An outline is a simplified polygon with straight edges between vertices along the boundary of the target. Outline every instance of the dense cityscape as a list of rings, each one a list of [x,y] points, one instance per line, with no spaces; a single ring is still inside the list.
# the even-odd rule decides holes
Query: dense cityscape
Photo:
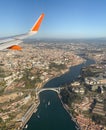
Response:
[[[81,68],[81,72],[77,79],[74,80],[69,83],[60,85],[61,89],[58,94],[62,102],[64,107],[73,119],[78,125],[81,130],[106,130],[106,59],[105,61],[106,53],[106,43],[104,39],[102,40],[98,40],[69,40],[65,41],[65,40],[61,41],[57,40],[45,40],[41,41],[27,40],[22,45],[22,51],[18,51],[4,50],[0,52],[1,57],[0,58],[0,130],[19,130],[23,129],[34,112],[36,112],[38,107],[40,103],[38,91],[39,92],[47,82],[56,77],[58,77],[68,72],[71,67],[83,64],[89,59],[93,59],[95,63]]]
[[[0,130],[106,130],[106,0],[51,0],[0,0]]]

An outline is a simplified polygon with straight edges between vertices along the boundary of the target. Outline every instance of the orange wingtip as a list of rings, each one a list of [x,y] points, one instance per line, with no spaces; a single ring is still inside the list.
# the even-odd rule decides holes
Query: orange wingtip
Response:
[[[22,48],[21,47],[17,45],[14,45],[6,49],[17,50],[22,50]]]
[[[33,32],[36,31],[34,32],[38,31],[42,21],[44,17],[44,14],[41,14],[39,18],[33,27],[32,27],[31,31]]]

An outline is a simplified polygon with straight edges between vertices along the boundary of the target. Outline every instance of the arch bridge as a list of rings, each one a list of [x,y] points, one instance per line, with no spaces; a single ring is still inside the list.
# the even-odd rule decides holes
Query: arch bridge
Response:
[[[39,94],[41,92],[48,90],[54,91],[58,93],[60,93],[60,89],[62,88],[58,87],[60,88],[44,88],[40,89],[37,93]]]

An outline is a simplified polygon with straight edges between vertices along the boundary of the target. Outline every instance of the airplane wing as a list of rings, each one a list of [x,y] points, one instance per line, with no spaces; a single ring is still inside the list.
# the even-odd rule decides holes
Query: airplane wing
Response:
[[[37,21],[32,28],[28,33],[15,36],[11,38],[7,38],[0,40],[0,50],[7,49],[18,50],[22,50],[22,49],[18,44],[22,43],[24,41],[22,40],[37,33],[39,29],[41,23],[44,17],[44,14],[41,14]]]

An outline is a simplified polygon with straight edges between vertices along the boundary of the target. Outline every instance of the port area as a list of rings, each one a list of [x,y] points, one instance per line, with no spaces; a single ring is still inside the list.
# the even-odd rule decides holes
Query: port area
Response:
[[[22,118],[21,120],[21,124],[18,129],[19,130],[23,130],[25,127],[30,118],[31,118],[32,114],[36,112],[40,102],[36,103],[38,104],[35,103],[31,105],[31,106]]]

